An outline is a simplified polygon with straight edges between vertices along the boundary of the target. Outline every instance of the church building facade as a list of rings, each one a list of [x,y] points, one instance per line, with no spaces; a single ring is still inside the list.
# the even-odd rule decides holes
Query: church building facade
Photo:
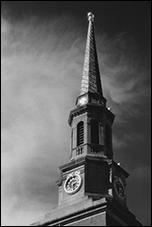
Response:
[[[106,107],[106,100],[103,95],[98,62],[94,31],[94,16],[92,13],[88,13],[88,30],[85,55],[80,94],[76,100],[76,108],[70,112],[68,121],[71,128],[71,141],[70,160],[65,164],[59,167],[61,172],[60,178],[57,182],[58,188],[58,206],[45,216],[44,220],[32,224],[32,226],[142,226],[140,222],[136,220],[135,216],[128,209],[126,201],[126,179],[129,175],[122,167],[113,160],[112,135],[112,125],[115,117],[109,108]]]

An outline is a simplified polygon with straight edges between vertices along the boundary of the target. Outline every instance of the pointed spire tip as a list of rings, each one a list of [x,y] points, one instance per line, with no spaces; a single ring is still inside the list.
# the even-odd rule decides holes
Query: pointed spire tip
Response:
[[[88,19],[88,21],[94,21],[94,14],[91,12],[90,11],[87,15]]]
[[[94,31],[94,24],[93,26],[94,15],[92,12],[88,12],[87,16],[88,16],[89,23],[88,24],[88,29],[85,54],[83,69],[81,85],[80,95],[88,93],[93,93],[100,94],[100,96],[103,96],[102,91],[101,81],[100,76],[100,72],[98,62],[97,52],[96,47]]]

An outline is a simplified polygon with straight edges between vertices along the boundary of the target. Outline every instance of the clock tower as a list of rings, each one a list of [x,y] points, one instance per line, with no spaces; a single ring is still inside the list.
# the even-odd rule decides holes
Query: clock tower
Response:
[[[106,105],[106,100],[103,95],[102,86],[100,77],[94,31],[94,16],[92,13],[88,13],[88,30],[83,70],[80,93],[76,100],[76,108],[70,112],[68,122],[71,128],[70,160],[65,164],[60,167],[61,174],[59,180],[57,181],[58,189],[58,206],[45,216],[45,219],[31,225],[40,226],[141,226],[141,223],[138,222],[135,217],[128,209],[126,201],[126,179],[129,175],[122,167],[113,160],[112,135],[112,126],[115,116]]]

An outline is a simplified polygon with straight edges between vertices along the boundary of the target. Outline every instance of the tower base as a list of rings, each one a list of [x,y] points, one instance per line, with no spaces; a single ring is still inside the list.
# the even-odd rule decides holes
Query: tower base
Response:
[[[125,208],[112,199],[103,198],[101,199],[95,200],[92,198],[90,198],[85,201],[80,202],[74,205],[73,205],[66,207],[59,206],[56,208],[52,210],[52,212],[46,215],[44,220],[35,223],[30,226],[142,226],[142,224],[136,220],[135,216],[126,208]]]

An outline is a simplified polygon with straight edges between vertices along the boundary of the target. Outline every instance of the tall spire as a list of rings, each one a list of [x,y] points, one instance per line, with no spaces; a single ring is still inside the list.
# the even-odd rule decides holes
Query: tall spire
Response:
[[[94,31],[94,26],[93,24],[94,20],[94,16],[90,11],[87,16],[88,16],[88,21],[89,21],[87,38],[84,63],[82,78],[80,95],[82,95],[89,92],[93,93],[97,93],[103,96],[102,91],[100,76],[98,61],[96,47]]]

